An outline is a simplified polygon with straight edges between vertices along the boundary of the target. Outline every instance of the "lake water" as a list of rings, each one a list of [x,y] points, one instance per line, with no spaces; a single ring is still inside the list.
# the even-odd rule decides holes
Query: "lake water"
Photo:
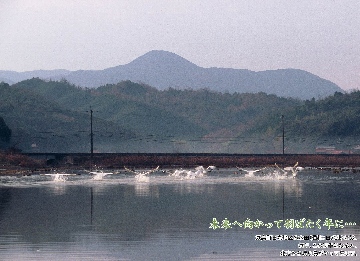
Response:
[[[249,176],[234,169],[218,169],[198,178],[190,179],[175,177],[159,171],[150,174],[150,180],[141,182],[122,170],[117,174],[105,176],[102,180],[93,180],[91,175],[84,173],[80,175],[68,176],[66,181],[54,181],[53,177],[43,175],[0,177],[0,260],[336,260],[345,258],[325,255],[358,255],[344,260],[359,260],[360,250],[360,173],[323,171],[307,169],[298,173],[296,178],[278,176],[275,170],[265,170]],[[324,254],[317,257],[283,257],[282,254],[307,252]],[[293,235],[297,235],[296,240],[279,240]],[[255,240],[257,238],[269,240]]]

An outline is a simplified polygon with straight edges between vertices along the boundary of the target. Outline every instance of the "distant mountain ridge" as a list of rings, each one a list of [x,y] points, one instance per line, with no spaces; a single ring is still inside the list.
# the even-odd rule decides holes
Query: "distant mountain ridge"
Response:
[[[170,87],[181,89],[200,89],[205,88],[219,92],[242,93],[253,93],[264,92],[270,94],[274,94],[283,97],[290,97],[302,99],[321,98],[334,94],[336,92],[344,92],[341,88],[335,84],[303,70],[295,69],[285,69],[262,71],[256,72],[244,69],[218,68],[203,68],[171,52],[154,50],[147,53],[127,64],[109,68],[102,70],[81,70],[77,71],[57,70],[47,71],[43,70],[19,73],[10,71],[0,71],[0,79],[11,84],[34,77],[56,80],[65,79],[78,86],[94,88],[108,84],[115,84],[125,80],[129,80],[133,82],[144,83],[162,90],[166,89]]]

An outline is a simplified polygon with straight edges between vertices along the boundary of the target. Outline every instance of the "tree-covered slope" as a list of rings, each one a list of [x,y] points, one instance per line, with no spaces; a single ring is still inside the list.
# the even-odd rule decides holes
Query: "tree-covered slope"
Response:
[[[0,89],[0,107],[1,115],[11,130],[12,130],[11,145],[25,151],[44,151],[67,152],[72,151],[85,152],[90,150],[89,140],[90,128],[90,115],[89,111],[77,111],[61,106],[57,102],[39,94],[35,91],[29,88],[23,88],[16,85],[10,86],[6,84],[1,84]],[[94,125],[96,125],[95,134],[99,137],[106,135],[113,134],[109,142],[111,144],[111,139],[121,140],[134,135],[133,133],[111,122],[98,118],[94,118]],[[38,80],[34,78],[34,83]]]
[[[3,117],[11,128],[26,130],[32,139],[37,133],[70,133],[62,136],[66,138],[88,128],[90,105],[93,110],[96,142],[99,151],[124,152],[217,152],[240,153],[281,153],[282,122],[284,124],[286,151],[291,153],[314,152],[317,145],[331,145],[335,142],[355,146],[357,142],[356,135],[360,131],[359,108],[360,97],[359,92],[345,93],[337,93],[324,99],[303,101],[262,93],[221,93],[205,89],[197,90],[179,90],[170,88],[161,91],[147,85],[126,81],[115,84],[108,84],[95,89],[79,88],[65,81],[45,81],[38,79],[30,79],[2,89],[4,97],[10,97],[9,102],[4,98],[0,110],[15,111]],[[86,148],[85,143],[78,148]],[[39,112],[31,115],[30,111]],[[80,139],[85,140],[85,134]],[[280,115],[284,115],[283,122]]]
[[[174,151],[189,150],[193,152],[221,152],[224,145],[221,141],[233,138],[239,130],[250,130],[255,123],[273,111],[277,111],[279,107],[293,106],[301,102],[292,99],[280,98],[274,95],[268,95],[264,93],[254,94],[224,94],[204,89],[200,90],[181,90],[171,89],[160,91],[147,85],[134,83],[129,81],[121,82],[117,84],[102,86],[96,89],[87,89],[79,88],[65,81],[56,82],[52,81],[47,82],[39,79],[31,79],[19,83],[13,86],[21,89],[33,92],[67,110],[79,112],[85,112],[91,105],[96,117],[116,124],[135,133],[138,138],[129,140],[129,146],[136,147],[136,151],[146,151],[149,147]],[[219,143],[220,139],[220,147],[212,145]]]
[[[284,124],[285,140],[288,145],[288,152],[292,152],[296,153],[297,151],[314,152],[316,147],[334,147],[336,150],[345,152],[350,150],[354,152],[353,148],[360,144],[358,136],[360,132],[360,91],[354,91],[349,93],[336,93],[332,96],[319,100],[312,99],[291,108],[273,113],[266,118],[255,125],[252,132],[264,133],[277,139],[282,135],[282,124],[281,115],[284,116]],[[250,133],[247,132],[240,135],[247,135]]]
[[[0,117],[0,148],[6,147],[10,141],[11,136],[12,132],[10,128],[7,125],[2,117]]]

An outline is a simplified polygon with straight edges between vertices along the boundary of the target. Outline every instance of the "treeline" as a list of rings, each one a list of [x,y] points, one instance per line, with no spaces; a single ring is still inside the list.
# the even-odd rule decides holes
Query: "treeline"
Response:
[[[2,116],[1,118],[1,114],[2,112],[0,108],[0,149],[6,146],[6,143],[9,143],[11,136],[12,132],[10,128],[8,127],[3,118]],[[2,82],[0,84],[0,89],[10,88],[9,84]]]
[[[286,151],[290,153],[313,153],[318,145],[339,146],[343,149],[352,149],[358,141],[356,136],[360,129],[359,112],[360,95],[359,91],[348,93],[338,93],[320,100],[299,100],[288,98],[282,98],[264,93],[220,93],[204,89],[195,91],[190,89],[182,90],[171,88],[161,91],[147,85],[124,81],[117,84],[110,84],[93,89],[83,88],[70,84],[65,80],[59,81],[45,81],[35,78],[9,86],[0,86],[0,110],[6,123],[13,132],[12,142],[26,151],[42,151],[46,150],[70,152],[89,152],[90,105],[93,112],[94,142],[96,152],[170,152],[259,153],[279,153],[282,148],[282,131],[284,127]]]
[[[297,105],[278,112],[271,117],[257,124],[254,128],[261,132],[274,133],[274,129],[279,134],[280,118],[284,114],[284,129],[287,143],[295,143],[299,146],[312,146],[313,148],[318,146],[333,147],[338,151],[349,152],[347,151],[356,152],[353,149],[360,144],[358,137],[360,130],[360,91],[353,91],[348,93],[343,93],[337,92],[333,95],[320,100],[307,100]],[[294,149],[292,152],[296,152]]]
[[[0,141],[5,142],[9,142],[11,137],[11,131],[7,125],[6,124],[3,118],[1,116],[0,118]]]

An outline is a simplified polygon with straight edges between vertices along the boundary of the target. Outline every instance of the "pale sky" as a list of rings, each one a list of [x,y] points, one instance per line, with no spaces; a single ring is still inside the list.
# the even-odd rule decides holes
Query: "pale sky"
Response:
[[[64,69],[73,70],[102,69],[125,64],[152,50],[163,50],[173,52],[202,67],[224,67],[257,71],[290,68],[302,69],[334,82],[344,89],[360,89],[360,0],[354,0],[76,0],[0,0],[0,70],[28,71],[42,69]]]

